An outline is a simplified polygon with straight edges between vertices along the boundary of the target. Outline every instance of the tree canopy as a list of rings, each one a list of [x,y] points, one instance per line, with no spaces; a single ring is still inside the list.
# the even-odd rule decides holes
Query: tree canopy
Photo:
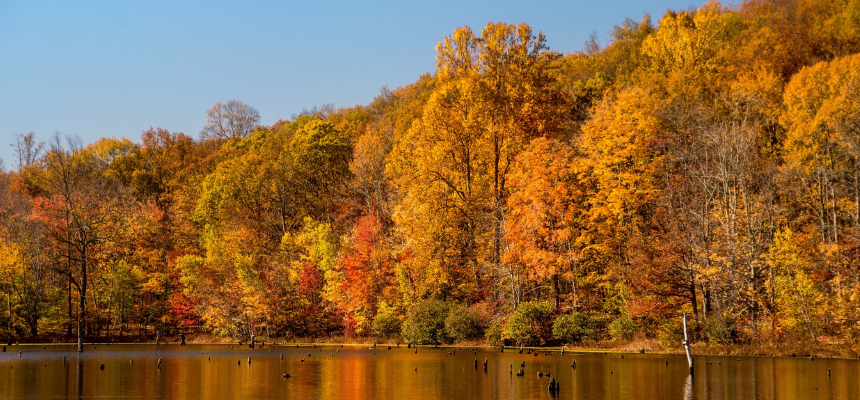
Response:
[[[327,107],[263,126],[255,109],[237,100],[213,105],[198,138],[157,128],[144,132],[138,142],[105,138],[89,145],[58,135],[43,145],[33,133],[18,137],[16,169],[0,172],[0,289],[0,331],[8,338],[46,335],[93,336],[203,331],[236,338],[336,335],[401,335],[430,343],[485,337],[492,342],[546,343],[556,340],[673,336],[680,313],[693,313],[698,338],[716,342],[817,341],[824,337],[855,343],[860,339],[860,118],[860,1],[748,0],[732,6],[711,1],[699,8],[619,23],[606,44],[592,39],[581,53],[552,52],[544,35],[525,24],[488,23],[480,32],[462,26],[437,44],[435,71],[401,88],[383,90],[370,104],[338,109]]]

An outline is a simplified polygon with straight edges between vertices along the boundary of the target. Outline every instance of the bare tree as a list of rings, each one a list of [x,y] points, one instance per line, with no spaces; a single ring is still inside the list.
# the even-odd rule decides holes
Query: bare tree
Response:
[[[68,276],[69,285],[76,287],[79,301],[77,325],[78,337],[78,352],[83,351],[83,341],[86,323],[86,303],[90,274],[98,265],[94,255],[96,246],[101,243],[105,235],[104,228],[110,217],[116,216],[115,205],[113,201],[116,191],[116,182],[104,175],[104,165],[97,160],[85,156],[79,138],[67,138],[68,145],[64,147],[61,136],[57,134],[52,139],[49,150],[45,158],[46,170],[44,188],[51,212],[49,227],[49,235],[57,244],[56,248],[65,254],[60,255],[66,262],[65,266],[59,265],[55,267],[57,272]],[[71,287],[69,287],[69,309],[71,309]]]
[[[593,32],[589,35],[589,39],[585,42],[584,49],[584,53],[589,56],[597,54],[601,51],[601,45],[596,31],[591,31]]]
[[[27,134],[18,134],[16,138],[16,143],[11,146],[15,147],[15,152],[17,156],[17,168],[20,169],[29,165],[36,161],[41,155],[45,145],[45,143],[36,141],[34,132],[31,132]]]
[[[337,112],[335,105],[330,103],[326,103],[320,106],[314,106],[309,109],[305,108],[299,113],[291,115],[291,119],[295,119],[302,116],[319,116],[325,118]]]
[[[260,118],[258,111],[254,108],[238,100],[230,100],[225,103],[217,102],[206,112],[207,119],[206,124],[200,132],[201,139],[238,139],[247,137],[258,123]]]

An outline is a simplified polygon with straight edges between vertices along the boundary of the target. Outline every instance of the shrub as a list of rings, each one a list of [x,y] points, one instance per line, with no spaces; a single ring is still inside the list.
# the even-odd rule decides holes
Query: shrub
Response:
[[[485,338],[488,343],[492,345],[500,345],[504,344],[504,324],[497,321],[493,321],[488,328],[485,333]]]
[[[447,317],[449,307],[446,303],[435,300],[424,300],[415,305],[403,323],[401,333],[404,339],[408,342],[418,344],[439,344],[448,341],[445,330],[445,321]]]
[[[396,336],[400,330],[401,327],[401,323],[396,314],[396,310],[383,301],[379,305],[377,312],[372,324],[372,329],[374,334],[380,336],[390,338]]]
[[[480,337],[483,333],[483,319],[478,311],[460,304],[455,304],[449,305],[449,309],[445,324],[445,330],[447,337],[454,341],[461,341],[472,340]]]
[[[602,313],[595,315],[590,317],[590,325],[591,331],[590,333],[591,339],[599,340],[609,338],[609,327],[613,320],[612,316]]]
[[[552,330],[552,325],[554,314],[553,306],[548,302],[522,302],[509,318],[505,327],[505,332],[504,337],[512,340],[520,345],[535,345],[544,344],[550,339]]]
[[[635,321],[631,319],[628,315],[623,314],[611,323],[609,328],[610,336],[614,339],[628,340],[632,339],[638,328],[638,326]]]
[[[708,318],[704,323],[704,329],[706,337],[710,343],[723,345],[726,344],[735,344],[738,340],[738,332],[736,328],[734,319],[725,313]]]
[[[557,317],[553,324],[552,332],[554,338],[566,343],[576,343],[591,337],[591,319],[586,315],[575,312],[571,314],[564,314]]]
[[[658,330],[656,335],[657,339],[662,346],[668,348],[677,348],[683,339],[683,332],[681,318],[672,318],[663,323]]]

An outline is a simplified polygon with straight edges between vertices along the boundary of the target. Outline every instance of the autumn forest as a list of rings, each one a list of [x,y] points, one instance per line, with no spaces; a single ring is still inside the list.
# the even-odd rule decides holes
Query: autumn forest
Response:
[[[493,22],[479,30],[461,27],[437,44],[435,71],[395,90],[384,88],[370,104],[338,109],[326,105],[264,127],[254,107],[234,99],[213,105],[200,132],[180,133],[152,127],[136,140],[105,138],[87,145],[71,136],[18,135],[15,158],[0,175],[0,330],[5,340],[49,341],[196,334],[233,340],[367,337],[425,344],[473,341],[531,345],[640,339],[678,347],[682,313],[688,313],[696,341],[719,344],[860,342],[860,0],[748,0],[733,6],[710,2],[695,10],[668,12],[657,20],[625,21],[615,27],[606,42],[592,38],[579,53],[561,54],[550,49],[539,27]]]

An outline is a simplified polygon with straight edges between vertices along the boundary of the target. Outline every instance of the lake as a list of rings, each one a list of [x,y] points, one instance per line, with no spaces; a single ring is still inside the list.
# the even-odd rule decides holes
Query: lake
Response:
[[[23,399],[89,398],[122,397],[128,398],[295,399],[551,399],[547,389],[550,378],[537,376],[539,372],[549,373],[560,382],[559,399],[860,399],[860,361],[841,359],[699,356],[695,360],[695,375],[690,379],[684,355],[624,354],[582,353],[520,354],[517,349],[487,349],[419,348],[417,353],[405,346],[388,348],[324,346],[310,347],[280,346],[257,349],[226,345],[87,345],[83,354],[74,353],[71,345],[13,345],[0,355],[0,398]],[[524,376],[515,376],[524,360]],[[159,357],[163,360],[161,370],[157,368]],[[487,372],[482,366],[487,359]]]

